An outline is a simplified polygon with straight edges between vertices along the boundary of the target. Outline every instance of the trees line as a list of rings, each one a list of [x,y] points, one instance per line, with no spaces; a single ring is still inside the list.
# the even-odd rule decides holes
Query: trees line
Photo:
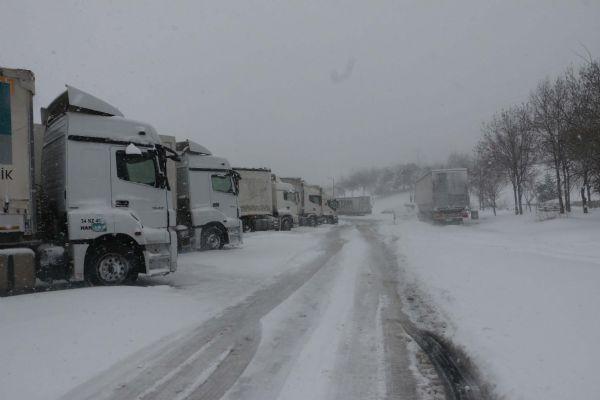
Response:
[[[571,191],[576,186],[579,190],[582,204],[585,213],[592,192],[600,193],[600,61],[590,60],[578,68],[570,68],[555,79],[545,78],[531,92],[527,102],[502,109],[483,125],[482,136],[474,148],[473,155],[458,153],[451,154],[446,162],[434,165],[420,166],[414,163],[404,163],[390,167],[365,169],[359,170],[340,180],[336,189],[343,193],[358,192],[381,195],[411,190],[416,179],[431,169],[464,167],[469,169],[471,191],[477,196],[480,208],[491,207],[495,212],[500,193],[507,184],[512,188],[515,214],[523,214],[524,206],[531,208],[533,201],[542,202],[556,199],[561,213],[572,211]],[[538,180],[539,165],[546,165],[553,172]]]
[[[598,60],[591,60],[578,68],[570,68],[553,80],[547,78],[541,81],[531,93],[527,102],[502,109],[484,124],[482,137],[475,147],[471,175],[471,186],[480,199],[480,206],[488,205],[495,208],[499,191],[508,182],[512,188],[515,214],[523,214],[523,203],[530,204],[532,193],[548,191],[548,185],[555,187],[554,197],[558,200],[559,213],[571,212],[571,192],[574,187],[580,188],[581,201],[585,213],[592,191],[600,192],[600,65]],[[546,176],[544,183],[535,182],[536,166],[540,164],[548,165],[553,172],[551,176]]]

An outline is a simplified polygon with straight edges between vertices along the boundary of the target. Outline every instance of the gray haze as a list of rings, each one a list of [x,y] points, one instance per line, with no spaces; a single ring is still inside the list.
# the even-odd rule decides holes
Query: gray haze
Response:
[[[597,58],[600,54],[600,1],[399,1],[221,1],[47,1],[2,0],[0,66],[33,69],[37,79],[36,107],[44,106],[70,84],[93,93],[119,107],[127,117],[151,122],[161,133],[196,140],[238,166],[266,166],[283,175],[297,175],[322,183],[360,167],[419,160],[423,162],[444,159],[450,151],[470,151],[480,132],[481,123],[501,107],[523,101],[539,79],[581,62],[586,47]]]

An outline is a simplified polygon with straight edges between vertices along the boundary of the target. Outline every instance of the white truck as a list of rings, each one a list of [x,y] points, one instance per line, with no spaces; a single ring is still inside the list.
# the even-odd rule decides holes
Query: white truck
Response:
[[[323,221],[323,196],[321,186],[307,184],[302,178],[292,177],[286,177],[281,179],[281,181],[290,184],[294,187],[294,191],[298,193],[299,203],[299,225],[316,226]]]
[[[339,215],[358,216],[363,216],[372,213],[372,207],[371,200],[370,196],[357,196],[353,197],[339,197],[335,199],[336,205],[336,210]]]
[[[35,167],[33,121],[31,112],[25,117],[13,115],[22,108],[27,109],[31,99],[16,95],[18,86],[33,94],[33,74],[26,82],[16,76],[12,83],[16,90],[10,104],[22,103],[13,108],[12,123],[17,129],[12,129],[13,165],[9,169],[13,171],[10,182],[2,181],[0,191],[5,199],[5,207],[0,217],[0,225],[11,228],[0,233],[0,242],[3,247],[26,248],[34,251],[37,276],[43,280],[62,279],[73,281],[87,280],[96,284],[117,284],[136,279],[138,274],[163,275],[175,271],[177,264],[177,240],[175,230],[175,216],[166,171],[167,158],[176,156],[162,146],[156,130],[146,123],[126,119],[117,108],[91,95],[70,86],[41,113],[44,128],[41,166]],[[41,168],[40,185],[33,185],[36,168]],[[15,144],[31,143],[26,150]],[[39,213],[32,212],[39,201]],[[23,199],[24,192],[33,193]],[[12,269],[21,268],[13,262]]]
[[[328,196],[323,192],[322,209],[323,213],[322,218],[322,223],[331,224],[338,224],[337,204],[335,200]]]
[[[244,231],[285,230],[291,230],[294,225],[298,223],[297,205],[296,194],[291,184],[282,182],[266,168],[234,168],[240,177],[239,192],[240,213],[243,225]]]
[[[433,220],[434,222],[449,223],[455,222],[462,223],[462,220],[469,217],[469,197],[467,169],[463,168],[456,168],[452,169],[445,169],[433,170],[427,173],[415,182],[415,194],[414,199],[418,207],[419,217],[423,219]]]
[[[178,233],[183,247],[188,247],[195,250],[209,250],[220,249],[226,244],[237,245],[242,243],[242,227],[238,200],[239,176],[231,167],[226,159],[214,156],[208,149],[190,140],[177,142],[177,151],[180,156],[180,161],[177,167],[177,184],[178,198],[177,213]]]

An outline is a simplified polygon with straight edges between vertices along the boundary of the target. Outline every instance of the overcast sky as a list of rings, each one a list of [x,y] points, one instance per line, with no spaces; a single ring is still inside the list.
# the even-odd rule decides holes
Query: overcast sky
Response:
[[[2,21],[0,28],[0,66],[32,69],[37,79],[36,108],[46,105],[69,84],[93,93],[120,108],[127,117],[152,123],[161,133],[194,140],[241,167],[271,167],[276,174],[302,176],[319,184],[364,166],[384,166],[402,162],[444,160],[450,151],[469,151],[479,136],[481,123],[501,107],[523,101],[541,78],[558,74],[571,64],[580,64],[586,47],[596,57],[600,57],[600,1],[493,1],[325,1],[221,1],[44,1],[2,0]]]

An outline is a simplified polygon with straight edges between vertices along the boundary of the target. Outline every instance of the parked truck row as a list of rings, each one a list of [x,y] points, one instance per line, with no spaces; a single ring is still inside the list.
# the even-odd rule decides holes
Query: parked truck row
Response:
[[[337,222],[337,216],[319,186],[309,185],[300,178],[280,178],[265,168],[232,168],[226,159],[214,155],[206,148],[190,140],[178,141],[174,136],[160,135],[150,124],[126,118],[119,109],[92,95],[70,86],[41,112],[41,126],[33,125],[34,76],[30,71],[0,68],[0,244],[0,291],[34,284],[36,276],[44,280],[64,279],[72,281],[88,281],[98,284],[116,284],[135,280],[140,273],[150,276],[167,274],[176,271],[178,250],[216,249],[241,243],[243,230],[291,229],[295,226]]]

